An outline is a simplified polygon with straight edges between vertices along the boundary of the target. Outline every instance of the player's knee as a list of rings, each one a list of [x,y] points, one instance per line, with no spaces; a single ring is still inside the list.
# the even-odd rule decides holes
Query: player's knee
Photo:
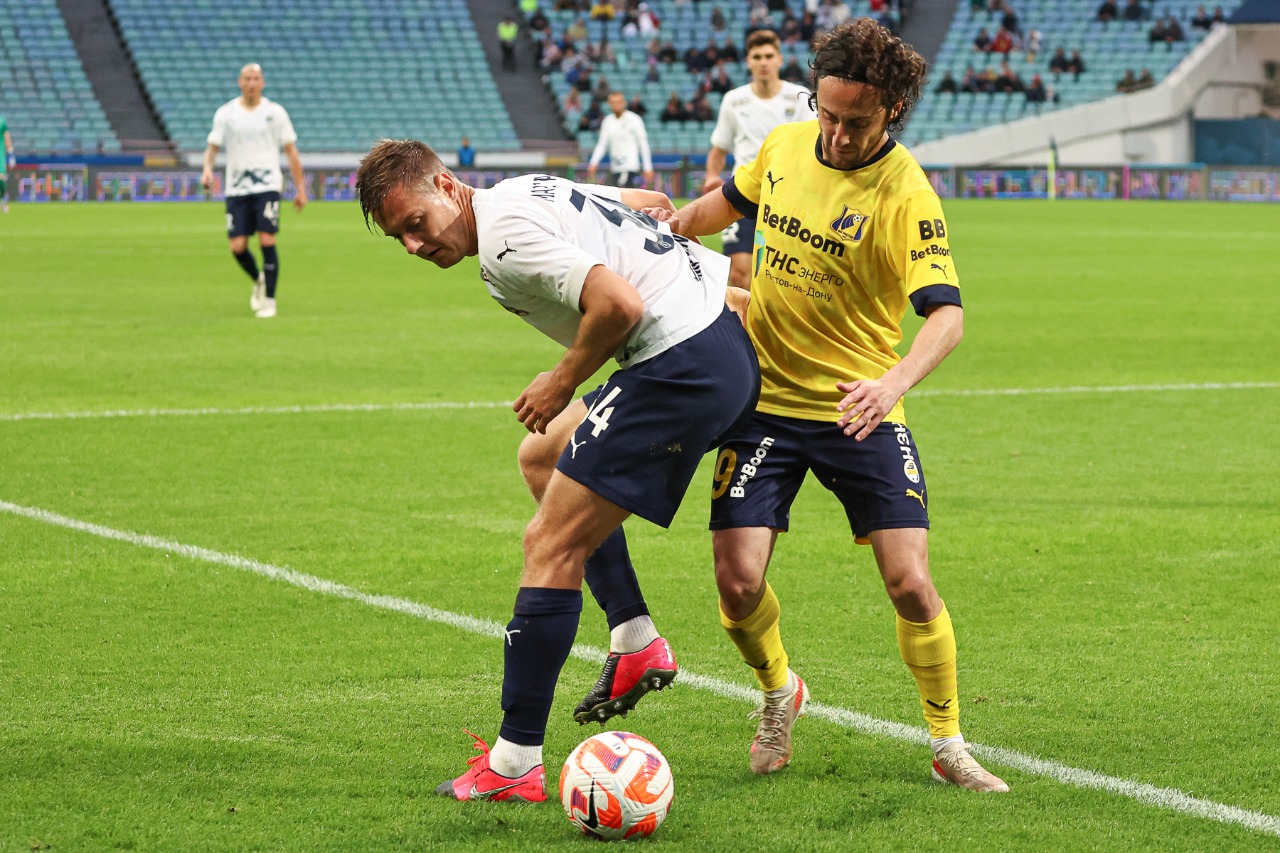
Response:
[[[938,607],[938,595],[929,574],[925,572],[909,572],[893,577],[885,577],[886,590],[897,612],[909,621],[924,622],[929,620],[930,614],[935,613]]]
[[[560,454],[544,434],[530,433],[521,443],[518,453],[518,460],[522,476],[535,500],[541,500]]]
[[[241,254],[248,249],[248,237],[241,236],[229,239],[229,247],[232,254]]]
[[[715,577],[717,589],[723,605],[729,616],[736,619],[744,618],[752,612],[761,595],[764,581],[762,577],[745,570],[741,563],[717,555],[715,562]]]

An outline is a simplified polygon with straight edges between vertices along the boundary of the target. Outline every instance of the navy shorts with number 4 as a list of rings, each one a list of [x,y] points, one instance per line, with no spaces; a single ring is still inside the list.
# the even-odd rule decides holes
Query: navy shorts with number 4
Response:
[[[279,231],[279,208],[281,196],[280,192],[265,192],[226,198],[227,233],[229,238],[252,235],[259,232],[273,234]]]
[[[860,443],[834,424],[758,413],[721,448],[715,463],[710,527],[714,530],[748,527],[766,527],[787,531],[790,508],[809,471],[840,500],[856,539],[866,541],[870,531],[901,528],[928,528],[927,493],[918,451],[906,425],[883,422]]]
[[[755,351],[738,317],[726,309],[715,322],[693,337],[641,363],[614,372],[604,384],[583,396],[589,413],[577,427],[557,465],[558,470],[603,497],[634,514],[663,527],[669,526],[704,454],[719,445],[750,419],[759,396],[759,368]]]

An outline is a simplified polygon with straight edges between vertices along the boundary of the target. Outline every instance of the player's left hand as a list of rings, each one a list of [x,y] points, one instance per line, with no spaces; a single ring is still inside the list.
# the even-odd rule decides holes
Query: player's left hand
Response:
[[[840,413],[837,423],[846,436],[853,435],[856,441],[861,441],[877,427],[905,392],[882,379],[878,380],[869,379],[835,383],[837,388],[846,394],[836,407]]]
[[[642,176],[646,188],[651,189],[655,189],[655,174],[653,170],[642,171]]]
[[[293,200],[293,206],[297,212],[301,212],[309,202],[305,192],[299,191],[295,196]]]
[[[576,389],[572,387],[566,388],[554,371],[546,371],[538,375],[521,394],[514,403],[512,407],[518,419],[530,432],[545,433],[552,420],[567,407]]]

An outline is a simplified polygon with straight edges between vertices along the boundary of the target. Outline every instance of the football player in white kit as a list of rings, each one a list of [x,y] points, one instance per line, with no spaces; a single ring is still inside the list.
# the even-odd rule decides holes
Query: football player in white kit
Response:
[[[772,30],[757,30],[747,38],[746,59],[753,82],[727,92],[721,101],[717,123],[710,138],[711,146],[706,159],[706,174],[701,193],[706,194],[721,186],[727,154],[732,151],[736,166],[743,166],[755,159],[765,138],[774,127],[784,123],[810,120],[816,117],[807,88],[779,79],[782,58],[779,38]],[[748,217],[736,221],[722,232],[723,251],[731,260],[730,285],[744,289],[750,287],[755,222]]]
[[[445,269],[478,254],[481,277],[497,303],[567,348],[554,367],[537,375],[513,403],[517,418],[530,432],[520,450],[522,470],[539,506],[524,535],[524,567],[513,615],[504,635],[503,723],[492,751],[480,738],[468,771],[438,786],[437,793],[457,799],[544,801],[546,797],[542,747],[556,681],[577,633],[584,576],[610,621],[610,653],[600,680],[574,715],[581,722],[605,719],[631,709],[647,690],[663,688],[676,674],[675,658],[647,614],[619,526],[632,514],[668,527],[703,455],[750,416],[759,393],[759,364],[738,316],[726,308],[727,260],[634,209],[643,206],[672,206],[663,193],[580,184],[549,175],[517,176],[484,191],[459,182],[427,145],[411,140],[382,140],[364,159],[356,176],[362,214],[412,254]],[[603,384],[573,403],[577,388],[612,357],[619,367]]]
[[[625,95],[619,91],[612,91],[607,98],[611,112],[601,122],[598,141],[588,163],[588,181],[595,182],[598,165],[606,153],[610,156],[610,169],[614,186],[628,188],[637,187],[642,176],[646,184],[651,185],[654,177],[651,154],[646,128],[641,117],[628,109]]]
[[[279,205],[283,188],[283,176],[280,166],[280,151],[285,151],[296,190],[293,206],[300,212],[308,202],[296,141],[297,137],[287,112],[281,105],[263,96],[264,79],[261,67],[254,62],[242,67],[238,81],[242,96],[225,104],[216,111],[203,160],[202,186],[212,189],[215,160],[220,149],[226,148],[224,191],[226,198],[226,227],[232,254],[254,283],[250,305],[258,318],[275,318],[277,310],[275,298],[279,269],[276,241],[279,224]],[[261,271],[248,247],[248,239],[257,232],[264,260]]]

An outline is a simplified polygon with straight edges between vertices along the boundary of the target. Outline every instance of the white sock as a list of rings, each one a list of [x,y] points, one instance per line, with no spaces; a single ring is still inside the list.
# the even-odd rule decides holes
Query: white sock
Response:
[[[529,746],[516,744],[499,737],[491,749],[489,756],[489,765],[492,770],[502,776],[514,779],[518,778],[543,763],[542,754],[542,745]]]
[[[642,650],[659,637],[658,633],[650,616],[642,615],[631,619],[610,630],[610,651],[622,654],[634,653]]]
[[[788,668],[788,675],[786,683],[783,687],[770,691],[765,691],[766,698],[775,699],[785,698],[792,695],[798,687],[795,673]]]
[[[930,740],[932,749],[935,754],[939,752],[946,747],[955,744],[965,745],[965,742],[962,734],[954,736],[939,738],[931,738]]]

